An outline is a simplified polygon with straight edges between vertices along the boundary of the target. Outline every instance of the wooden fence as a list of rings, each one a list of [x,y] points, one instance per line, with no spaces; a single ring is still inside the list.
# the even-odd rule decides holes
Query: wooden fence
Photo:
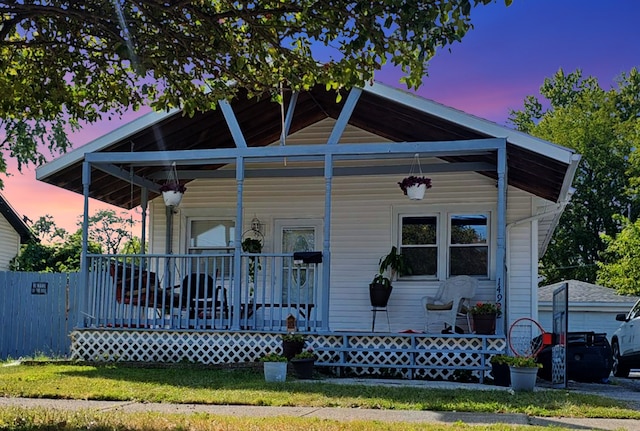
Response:
[[[69,355],[71,343],[69,335],[78,320],[78,306],[77,299],[79,279],[79,273],[41,273],[19,272],[0,272],[0,361],[10,358],[31,357],[40,354],[52,357],[65,357]]]

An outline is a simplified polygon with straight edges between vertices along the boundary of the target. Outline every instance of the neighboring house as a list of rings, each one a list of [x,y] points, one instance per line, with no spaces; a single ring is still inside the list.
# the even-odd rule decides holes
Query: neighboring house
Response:
[[[284,111],[268,98],[248,99],[243,92],[231,102],[222,102],[217,110],[188,117],[177,111],[148,114],[37,169],[38,179],[122,208],[142,207],[142,239],[148,226],[150,255],[136,257],[145,269],[111,266],[113,256],[89,256],[85,274],[88,287],[84,314],[74,337],[76,357],[86,357],[99,350],[115,357],[139,360],[199,360],[210,362],[253,360],[275,343],[288,315],[298,317],[298,326],[310,335],[321,365],[378,364],[417,372],[426,366],[448,372],[459,365],[486,370],[485,353],[505,349],[505,327],[519,316],[536,316],[537,261],[544,252],[571,192],[572,182],[580,157],[570,150],[444,106],[409,93],[376,83],[365,88],[342,92],[342,100],[336,104],[336,93],[320,86],[304,93],[285,94]],[[440,334],[399,333],[406,330],[424,331],[421,297],[435,294],[441,281],[456,275],[472,275],[479,283],[473,301],[500,302],[504,311],[495,336],[453,335],[453,343],[442,342]],[[368,286],[378,269],[378,260],[394,246],[412,258],[412,274],[395,282],[386,316],[375,322],[390,338],[374,336]],[[402,178],[421,169],[434,183],[423,200],[408,200],[397,185]],[[159,187],[174,175],[188,188],[178,207],[165,207]],[[263,247],[256,255],[246,253],[240,244],[248,238],[257,239]],[[212,340],[221,340],[225,353],[210,354]],[[473,353],[464,361],[446,359],[466,349]],[[294,257],[295,252],[320,251],[319,256]],[[128,351],[118,343],[131,349],[131,335],[144,347]],[[487,342],[485,352],[477,355],[478,337]],[[421,356],[425,348],[438,357],[434,360]],[[182,300],[165,296],[182,290]],[[380,348],[392,345],[397,349],[380,354]],[[444,356],[442,350],[459,349]]]
[[[573,332],[585,332],[592,331],[598,333],[606,333],[609,340],[615,330],[620,326],[620,322],[615,320],[616,315],[620,313],[628,313],[639,298],[635,296],[618,295],[614,289],[575,280],[568,280],[568,331]],[[552,332],[552,308],[553,292],[565,282],[561,282],[550,285],[539,287],[538,293],[539,321],[546,331]]]
[[[11,206],[4,196],[0,195],[0,271],[9,271],[11,260],[19,254],[21,245],[33,241],[37,240],[36,236],[17,213]]]

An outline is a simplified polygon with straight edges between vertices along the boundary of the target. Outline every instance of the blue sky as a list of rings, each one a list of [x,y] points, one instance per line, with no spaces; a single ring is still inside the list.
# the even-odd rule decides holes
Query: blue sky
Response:
[[[545,78],[550,77],[561,67],[567,73],[581,68],[584,76],[596,76],[604,89],[611,88],[620,74],[640,65],[640,0],[514,0],[511,6],[505,7],[503,0],[497,0],[492,4],[475,8],[471,14],[474,27],[461,42],[440,51],[432,61],[423,85],[416,93],[422,96],[506,126],[510,109],[521,109],[526,95],[538,95],[538,90]],[[25,170],[21,174],[12,169],[14,175],[6,179],[3,194],[19,213],[34,220],[45,214],[51,214],[59,226],[75,231],[76,217],[82,213],[82,197],[35,180],[35,170]],[[74,146],[80,146],[120,126],[129,119],[106,121],[86,128],[73,136]],[[389,67],[376,75],[377,80],[401,88],[399,71]],[[90,207],[91,212],[104,207],[94,202]]]

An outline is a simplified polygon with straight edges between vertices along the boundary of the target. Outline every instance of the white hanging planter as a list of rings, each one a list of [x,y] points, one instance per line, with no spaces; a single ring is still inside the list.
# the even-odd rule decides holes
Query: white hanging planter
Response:
[[[166,206],[170,206],[175,207],[179,205],[182,199],[184,193],[176,191],[170,190],[168,191],[163,191],[162,193],[164,201]]]
[[[424,184],[421,184],[417,185],[411,186],[407,188],[407,196],[408,196],[410,200],[422,200],[424,196],[426,189],[426,185]]]

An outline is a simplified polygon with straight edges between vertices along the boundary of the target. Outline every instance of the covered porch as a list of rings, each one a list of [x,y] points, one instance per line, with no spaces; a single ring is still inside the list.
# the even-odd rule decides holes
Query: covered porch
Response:
[[[286,115],[279,122],[280,106],[269,101],[248,99],[221,102],[218,110],[192,118],[180,117],[179,111],[146,116],[40,169],[39,178],[85,195],[84,218],[88,219],[90,197],[128,208],[140,206],[142,243],[150,242],[150,252],[137,255],[88,255],[88,225],[83,226],[85,292],[81,300],[83,311],[74,336],[74,354],[82,359],[102,355],[113,360],[164,361],[185,360],[212,363],[251,361],[278,348],[280,335],[287,330],[287,317],[292,316],[319,357],[319,364],[347,372],[395,370],[408,377],[452,374],[454,369],[468,370],[483,378],[490,354],[506,351],[505,333],[510,321],[537,313],[531,304],[537,284],[537,258],[544,250],[567,198],[579,157],[568,150],[379,84],[369,88],[344,91],[342,102],[336,103],[334,94],[321,89],[285,96]],[[498,304],[503,312],[496,325],[496,335],[476,335],[461,321],[462,334],[442,334],[442,328],[427,328],[420,298],[435,293],[441,282],[459,274],[475,277],[479,285],[473,300]],[[377,260],[393,246],[419,257],[417,271],[396,281],[388,309],[379,315],[374,328],[367,287],[377,271]],[[421,160],[421,172],[433,179],[434,187],[423,202],[408,201],[396,184],[413,169],[415,160]],[[165,206],[159,193],[174,163],[179,183],[189,186],[180,206]],[[260,219],[264,249],[257,253],[242,249],[245,233],[254,229],[254,219]],[[285,248],[285,232],[312,231],[314,239],[301,248]],[[461,244],[451,239],[452,225],[475,233]],[[220,229],[222,241],[200,243],[211,229]],[[406,241],[416,224],[430,235]],[[477,220],[477,230],[468,220]]]

